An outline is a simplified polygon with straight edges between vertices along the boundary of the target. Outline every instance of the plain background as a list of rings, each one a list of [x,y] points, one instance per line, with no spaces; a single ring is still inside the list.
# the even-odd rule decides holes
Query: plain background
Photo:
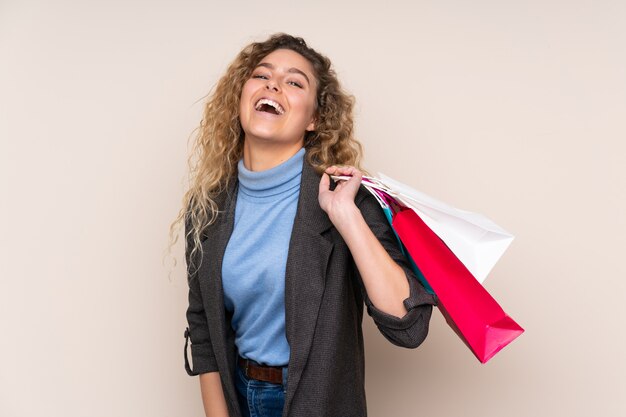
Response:
[[[202,411],[197,378],[188,377],[182,367],[187,283],[180,262],[168,280],[171,258],[162,264],[169,224],[180,209],[186,174],[187,139],[198,123],[206,95],[241,47],[280,30],[300,36],[332,59],[345,88],[357,97],[357,134],[364,145],[368,171],[383,172],[458,207],[483,213],[517,236],[484,285],[527,332],[482,366],[435,311],[428,340],[418,350],[406,350],[389,345],[365,316],[367,391],[370,416],[626,416],[625,306],[626,190],[626,3],[620,0],[468,1],[453,0],[364,2],[360,1],[276,2],[0,0],[0,234],[0,415],[8,417],[41,416],[77,417],[200,416]],[[181,261],[182,247],[179,241],[172,254]]]

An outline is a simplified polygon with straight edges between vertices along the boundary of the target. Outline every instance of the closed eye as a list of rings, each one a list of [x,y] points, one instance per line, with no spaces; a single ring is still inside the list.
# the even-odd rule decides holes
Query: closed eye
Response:
[[[288,84],[293,85],[299,88],[303,88],[302,84],[298,83],[300,82],[293,81],[289,81]]]
[[[256,74],[252,76],[252,78],[259,79],[268,79],[268,77],[264,75],[260,74]]]

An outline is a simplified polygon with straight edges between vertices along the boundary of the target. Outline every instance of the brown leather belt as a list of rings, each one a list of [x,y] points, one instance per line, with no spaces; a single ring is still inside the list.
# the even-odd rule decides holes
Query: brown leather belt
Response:
[[[239,356],[238,361],[239,365],[247,377],[257,380],[278,384],[283,384],[283,368],[279,367],[264,366],[252,361]]]

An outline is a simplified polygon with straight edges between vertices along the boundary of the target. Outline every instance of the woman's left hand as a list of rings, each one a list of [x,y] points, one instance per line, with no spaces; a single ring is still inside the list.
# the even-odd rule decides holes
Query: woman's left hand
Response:
[[[318,199],[321,207],[329,216],[332,222],[337,226],[337,222],[354,214],[355,210],[358,210],[354,202],[355,197],[360,186],[363,173],[353,166],[331,166],[325,170],[320,182]],[[343,176],[350,176],[350,180],[339,181],[334,190],[330,190],[330,175]]]

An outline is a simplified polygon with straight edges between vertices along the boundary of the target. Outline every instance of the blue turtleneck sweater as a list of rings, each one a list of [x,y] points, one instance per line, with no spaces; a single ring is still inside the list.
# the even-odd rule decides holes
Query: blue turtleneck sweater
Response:
[[[238,165],[238,176],[239,184],[235,214],[234,228],[224,255],[222,273],[225,307],[233,313],[232,324],[235,334],[235,342],[241,356],[269,366],[283,366],[289,363],[289,347],[285,333],[285,305],[284,301],[285,271],[289,244],[295,216],[299,194],[304,153],[304,147],[285,162],[268,170],[258,172],[248,171],[241,160]]]

